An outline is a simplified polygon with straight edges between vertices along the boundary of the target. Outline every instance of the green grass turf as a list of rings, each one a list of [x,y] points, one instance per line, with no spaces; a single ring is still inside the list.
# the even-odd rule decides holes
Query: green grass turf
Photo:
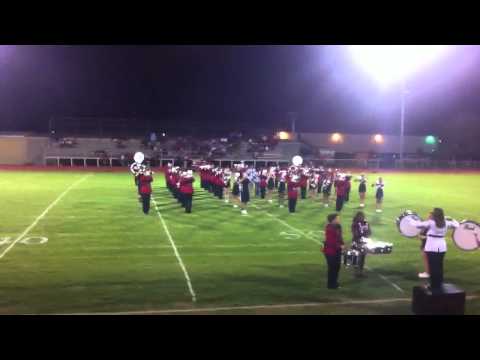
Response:
[[[290,215],[286,209],[253,197],[248,216],[241,216],[238,210],[198,188],[198,180],[192,214],[185,214],[165,188],[163,176],[156,174],[155,193],[159,208],[189,274],[198,300],[193,304],[184,275],[154,207],[147,217],[141,212],[132,178],[129,174],[95,173],[69,191],[25,237],[43,236],[49,238],[46,244],[25,244],[19,241],[0,260],[0,313],[75,313],[143,311],[199,308],[227,307],[276,304],[319,303],[315,306],[287,308],[226,310],[211,313],[258,314],[411,314],[409,301],[346,305],[334,304],[347,301],[410,298],[412,287],[423,282],[417,278],[418,271],[423,271],[418,241],[401,237],[393,220],[405,209],[415,210],[423,216],[434,206],[442,206],[447,214],[459,220],[466,219],[479,220],[480,206],[477,196],[480,192],[480,174],[383,174],[386,182],[384,211],[381,215],[374,212],[374,191],[369,187],[366,213],[373,230],[373,238],[394,243],[393,254],[368,256],[367,263],[370,269],[365,279],[356,280],[349,269],[342,268],[340,275],[341,289],[337,291],[326,290],[326,264],[317,241],[322,241],[326,215],[334,209],[324,209],[317,200],[299,200],[296,215]],[[2,192],[0,211],[0,238],[17,238],[66,188],[87,174],[62,172],[0,172],[0,185]],[[445,266],[445,279],[466,290],[468,295],[480,295],[480,252],[461,252],[449,240]],[[350,241],[349,225],[359,203],[355,182],[350,201],[342,213],[345,239]],[[467,300],[467,314],[480,314],[480,300]],[[0,247],[1,254],[10,244],[4,243]],[[396,290],[389,282],[397,284],[404,292]],[[379,175],[370,174],[370,180]]]

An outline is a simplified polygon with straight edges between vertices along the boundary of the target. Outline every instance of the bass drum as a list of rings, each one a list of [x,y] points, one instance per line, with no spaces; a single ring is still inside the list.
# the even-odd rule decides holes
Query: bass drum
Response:
[[[459,227],[455,228],[452,234],[452,239],[456,246],[460,249],[464,251],[472,251],[478,249],[480,246],[480,225],[474,221],[466,220],[460,223]]]
[[[404,237],[412,238],[416,237],[421,233],[422,229],[415,226],[411,224],[411,220],[422,221],[420,217],[415,213],[411,211],[406,211],[396,219],[396,223],[399,231]]]

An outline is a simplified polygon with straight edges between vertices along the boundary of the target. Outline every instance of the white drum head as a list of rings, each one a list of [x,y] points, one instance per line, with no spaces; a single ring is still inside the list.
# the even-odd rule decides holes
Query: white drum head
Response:
[[[421,233],[422,229],[415,226],[411,224],[411,220],[420,221],[422,220],[415,214],[402,214],[397,220],[397,224],[399,232],[404,236],[407,237],[411,238],[416,237]]]
[[[134,155],[134,161],[140,164],[141,163],[144,161],[144,154],[141,152],[136,152]]]
[[[452,237],[453,241],[458,248],[465,251],[472,251],[478,249],[480,246],[480,225],[472,221],[466,221],[460,222],[460,226],[453,231]]]
[[[292,163],[296,166],[300,166],[303,162],[303,158],[301,156],[297,155],[292,158]]]

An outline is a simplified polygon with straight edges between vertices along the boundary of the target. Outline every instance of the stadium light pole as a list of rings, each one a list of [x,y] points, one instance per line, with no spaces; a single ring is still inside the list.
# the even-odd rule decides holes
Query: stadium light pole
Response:
[[[403,167],[404,153],[404,133],[405,111],[405,98],[406,92],[405,81],[403,78],[401,88],[401,106],[400,127],[400,152],[399,154],[400,166]]]
[[[349,47],[354,61],[363,68],[383,88],[388,87],[400,81],[401,85],[400,134],[400,147],[399,155],[400,163],[403,167],[404,153],[405,108],[406,92],[406,82],[407,78],[433,62],[448,51],[450,46],[438,45],[354,45]]]

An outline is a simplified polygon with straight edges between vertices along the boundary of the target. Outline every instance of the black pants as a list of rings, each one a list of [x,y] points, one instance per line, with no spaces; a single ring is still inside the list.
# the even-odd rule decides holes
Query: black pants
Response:
[[[367,254],[368,253],[364,250],[359,250],[360,252],[358,259],[357,267],[356,267],[355,271],[357,275],[359,275],[363,273],[363,271]]]
[[[337,195],[336,204],[336,211],[341,211],[343,207],[345,199],[344,196],[341,196]]]
[[[192,194],[183,194],[183,203],[185,208],[185,212],[187,213],[191,213],[192,207]]]
[[[427,256],[430,272],[430,283],[432,290],[440,290],[442,286],[443,282],[443,263],[445,252],[425,252]]]
[[[183,193],[179,192],[178,195],[178,200],[183,208],[184,206],[185,208],[185,198]]]
[[[302,199],[306,199],[307,188],[305,187],[301,187],[301,197]]]
[[[327,262],[328,269],[327,276],[327,286],[329,289],[333,289],[338,288],[339,284],[338,283],[338,278],[339,272],[341,265],[341,251],[339,251],[334,255],[326,255],[325,253],[325,257]]]
[[[296,208],[297,199],[296,198],[294,199],[289,198],[288,201],[289,212],[292,213],[294,213]]]
[[[346,192],[345,199],[344,201],[347,202],[349,201],[350,190],[349,190]]]
[[[143,212],[146,214],[148,214],[150,209],[150,201],[151,195],[149,194],[142,194],[141,197],[142,198]]]
[[[260,195],[263,200],[265,198],[266,190],[266,189],[261,187],[260,190]]]

